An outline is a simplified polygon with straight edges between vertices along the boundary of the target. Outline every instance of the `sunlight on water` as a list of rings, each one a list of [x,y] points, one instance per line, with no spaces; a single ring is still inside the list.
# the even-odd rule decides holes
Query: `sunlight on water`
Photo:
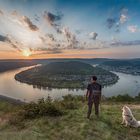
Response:
[[[25,67],[27,68],[22,68],[10,71],[5,72],[0,74],[0,94],[3,95],[18,99],[28,101],[36,100],[40,98],[44,98],[48,97],[48,95],[52,97],[54,99],[61,99],[62,97],[63,96],[68,94],[79,95],[84,95],[86,91],[87,90],[80,90],[73,89],[75,90],[63,89],[51,89],[35,88],[34,89],[32,85],[24,84],[26,83],[21,83],[15,80],[14,78],[15,74],[19,73],[19,72],[27,69],[32,67]],[[105,87],[103,89],[103,94],[106,96],[110,96],[127,93],[132,96],[136,96],[140,91],[140,76],[135,76],[127,74],[120,73],[114,72],[120,77],[119,82],[111,86]]]

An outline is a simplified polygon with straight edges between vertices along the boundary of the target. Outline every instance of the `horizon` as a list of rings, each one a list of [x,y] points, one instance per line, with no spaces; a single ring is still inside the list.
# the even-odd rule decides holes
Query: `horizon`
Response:
[[[121,59],[138,59],[140,52],[140,24],[139,26],[140,18],[139,8],[140,6],[140,0],[123,0],[125,1],[117,0],[92,0],[87,1],[83,0],[73,0],[69,1],[59,0],[40,1],[32,0],[1,0],[0,3],[0,60],[9,59],[69,59],[94,59],[98,58]]]
[[[6,61],[17,60],[21,61],[19,60],[54,60],[52,59],[57,60],[66,60],[64,59],[68,60],[79,59],[88,59],[86,60],[90,59],[88,60],[93,59],[103,59],[116,60],[130,60],[134,59],[132,60],[139,59],[140,59],[140,57],[136,57],[138,58],[135,57],[133,58],[18,58],[14,59],[16,58],[10,59],[0,59],[0,61]]]

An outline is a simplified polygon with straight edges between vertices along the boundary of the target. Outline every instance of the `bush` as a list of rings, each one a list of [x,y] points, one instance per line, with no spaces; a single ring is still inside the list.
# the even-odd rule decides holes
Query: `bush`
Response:
[[[112,101],[118,101],[120,102],[129,101],[127,102],[131,101],[135,101],[133,100],[135,99],[127,94],[123,94],[125,95],[121,95],[109,97],[106,99]]]
[[[140,92],[136,97],[135,95],[135,100],[138,101],[140,101]]]
[[[63,100],[66,101],[71,101],[75,100],[75,97],[70,94],[69,94],[65,96],[63,96]]]
[[[24,111],[23,115],[24,115],[25,118],[29,118],[30,119],[39,117],[44,116],[59,116],[63,115],[63,111],[55,105],[55,103],[50,100],[46,99],[48,100],[41,99],[36,103],[34,103],[34,102],[26,104],[23,109]]]
[[[69,94],[65,96],[63,96],[63,100],[61,102],[61,106],[65,109],[78,109],[80,102],[84,102],[85,100],[85,98],[83,96],[79,95],[74,96]]]
[[[65,96],[63,96],[63,100],[66,101],[79,101],[84,102],[85,101],[85,97],[81,95],[74,95],[74,96],[70,94],[69,94]]]
[[[52,104],[51,104],[47,106],[46,109],[46,115],[51,116],[55,116],[53,117],[58,116],[62,116],[63,114],[63,112],[54,105]]]
[[[48,98],[47,100],[42,99],[38,100],[38,102],[37,103],[33,102],[29,103],[26,104],[22,107],[16,112],[12,114],[11,115],[10,119],[9,120],[9,124],[15,126],[19,129],[23,129],[25,126],[25,120],[28,119],[33,119],[44,116],[49,116],[54,117],[61,116],[65,113],[54,103],[56,102],[52,102],[53,101]]]
[[[39,107],[37,103],[31,102],[31,103],[24,105],[23,110],[24,110],[23,113],[24,118],[31,118],[29,119],[34,118],[35,118],[39,116]]]
[[[63,101],[62,100],[61,105],[64,109],[77,109],[78,107],[78,106],[77,102],[73,101]]]

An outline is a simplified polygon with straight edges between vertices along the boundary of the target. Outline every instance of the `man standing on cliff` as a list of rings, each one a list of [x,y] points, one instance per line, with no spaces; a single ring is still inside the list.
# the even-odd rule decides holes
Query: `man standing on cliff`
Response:
[[[88,109],[87,118],[90,119],[90,117],[92,109],[93,103],[94,103],[95,110],[95,114],[98,118],[99,116],[99,106],[101,98],[101,92],[102,88],[100,84],[95,81],[97,81],[97,77],[95,76],[94,75],[91,79],[91,83],[88,85],[87,89],[86,98],[88,101]]]

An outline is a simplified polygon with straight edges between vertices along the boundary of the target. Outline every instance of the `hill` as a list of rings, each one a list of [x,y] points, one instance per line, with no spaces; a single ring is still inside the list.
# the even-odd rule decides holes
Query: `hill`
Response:
[[[0,72],[5,72],[6,71],[15,69],[28,66],[36,65],[37,63],[35,61],[31,60],[0,60]]]
[[[60,88],[85,88],[89,82],[91,77],[91,76],[96,75],[98,78],[98,82],[99,82],[103,85],[108,85],[117,82],[118,78],[118,76],[108,71],[98,67],[94,67],[89,64],[81,62],[75,61],[69,61],[67,62],[56,62],[50,63],[47,65],[43,65],[40,67],[35,67],[31,69],[25,71],[19,72],[21,73],[16,74],[15,78],[16,80],[30,84],[37,85],[45,87]]]
[[[123,73],[135,75],[140,75],[140,59],[130,59],[128,60],[112,60],[104,62],[100,64],[100,67],[110,71],[122,72]]]
[[[40,72],[42,74],[53,74],[51,75],[56,74],[64,74],[69,75],[76,74],[74,75],[79,74],[80,74],[84,75],[93,73],[93,70],[95,70],[92,66],[86,63],[75,61],[70,61],[68,62],[57,62],[51,63],[43,67],[41,67]]]
[[[121,65],[122,66],[128,66],[128,64],[130,64],[129,66],[133,67],[134,69],[137,68],[137,72],[140,67],[140,60],[139,58],[135,59],[117,59],[101,58],[93,58],[89,59],[77,58],[62,58],[64,59],[60,58],[56,58],[58,59],[31,59],[33,60],[26,59],[28,60],[22,59],[13,59],[9,60],[11,59],[0,60],[0,72],[4,72],[5,71],[14,69],[26,66],[29,66],[37,64],[42,64],[44,65],[55,62],[67,62],[72,61],[72,62],[76,61],[86,63],[93,65],[98,64],[105,67],[108,66],[113,67],[111,66],[116,66],[116,67]]]
[[[121,125],[122,117],[121,113],[122,111],[121,109],[124,104],[127,104],[131,108],[134,115],[140,121],[140,117],[139,115],[140,111],[139,104],[132,102],[119,102],[105,101],[101,103],[101,108],[100,118],[96,118],[94,114],[94,109],[90,120],[86,119],[87,107],[87,103],[83,97],[79,96],[71,96],[69,95],[64,97],[63,101],[56,101],[52,102],[49,100],[46,101],[40,100],[36,103],[29,103],[24,106],[18,105],[14,105],[10,103],[6,102],[0,102],[0,140],[8,140],[6,139],[14,140],[53,140],[63,140],[61,139],[68,140],[94,140],[92,139],[101,140],[139,140],[139,134],[140,128],[136,128],[126,127]]]
[[[116,66],[114,67],[123,66],[128,66],[133,65],[133,63],[129,61],[125,60],[117,60],[113,61],[107,61],[102,63],[102,65],[113,66],[113,67]]]

